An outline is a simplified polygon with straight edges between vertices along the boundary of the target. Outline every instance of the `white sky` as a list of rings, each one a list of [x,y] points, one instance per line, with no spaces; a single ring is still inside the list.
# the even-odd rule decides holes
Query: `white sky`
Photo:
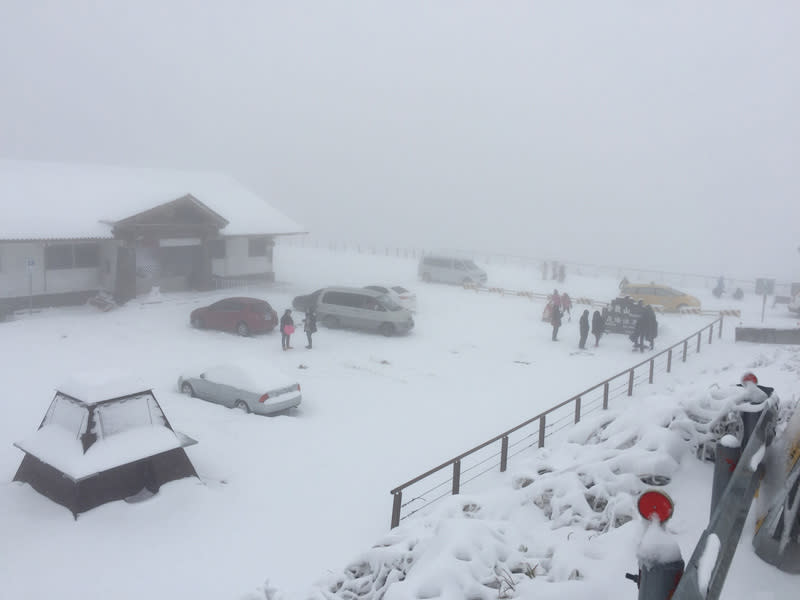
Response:
[[[470,2],[466,1],[340,2],[32,2],[5,0],[0,7],[0,157],[219,170],[231,173],[320,237],[392,245],[444,246],[521,253],[548,258],[747,276],[800,277],[797,231],[800,145],[800,40],[800,6],[795,2],[677,2],[656,6],[633,2]]]

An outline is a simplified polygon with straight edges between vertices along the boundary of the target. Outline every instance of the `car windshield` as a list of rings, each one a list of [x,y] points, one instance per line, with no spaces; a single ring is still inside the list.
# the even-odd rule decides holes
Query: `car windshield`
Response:
[[[401,310],[403,308],[393,300],[387,295],[383,294],[377,298],[378,302],[387,309],[393,311]]]
[[[393,285],[392,290],[399,294],[403,294],[408,293],[408,290],[400,286],[394,286]]]

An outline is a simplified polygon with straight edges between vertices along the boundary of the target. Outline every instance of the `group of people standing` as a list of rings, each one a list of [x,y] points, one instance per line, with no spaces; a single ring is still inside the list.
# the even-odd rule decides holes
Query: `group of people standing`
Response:
[[[548,301],[549,313],[549,319],[553,328],[552,337],[552,341],[558,341],[558,331],[562,324],[562,320],[564,313],[568,314],[571,321],[571,314],[572,302],[567,292],[559,295],[558,290],[554,290],[553,294]],[[603,335],[605,328],[605,321],[600,312],[596,310],[592,316],[591,325],[591,332],[595,338],[595,347],[599,346],[599,339]],[[589,314],[589,309],[583,311],[579,321],[579,329],[580,335],[579,348],[584,349],[590,331]]]
[[[293,348],[290,344],[291,336],[294,332],[295,328],[291,309],[286,309],[280,320],[279,327],[280,327],[282,348],[284,351]],[[317,318],[314,309],[309,309],[305,314],[305,318],[303,319],[304,331],[306,334],[308,342],[305,349],[312,349],[312,336],[317,330]]]
[[[566,268],[564,264],[553,260],[550,264],[552,271],[552,280],[556,280],[560,282],[564,282],[566,275]],[[544,261],[541,266],[542,280],[548,280],[548,262]]]

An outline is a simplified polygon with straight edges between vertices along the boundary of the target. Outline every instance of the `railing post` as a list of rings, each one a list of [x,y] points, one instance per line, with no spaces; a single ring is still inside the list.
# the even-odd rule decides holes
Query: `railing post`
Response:
[[[671,372],[672,354],[672,349],[671,347],[668,351],[667,358],[667,367],[666,372],[669,373]]]
[[[505,472],[507,468],[508,451],[508,447],[509,441],[508,436],[503,436],[501,444],[501,448],[500,471]]]
[[[402,500],[402,491],[398,491],[393,494],[393,505],[391,521],[391,529],[395,528],[399,525]]]
[[[545,441],[545,437],[546,415],[542,414],[539,420],[539,438],[538,447],[540,448],[544,447]]]
[[[581,414],[581,398],[580,396],[576,398],[575,405],[575,414],[574,423],[579,423]]]
[[[720,340],[722,336],[723,320],[724,318],[721,314],[719,321],[718,333],[718,337]]]
[[[632,396],[633,387],[634,383],[634,369],[632,368],[629,372],[629,377],[627,394],[628,396]]]
[[[709,331],[708,344],[710,345],[712,342],[713,331],[714,325],[712,322],[709,327]]]
[[[603,403],[603,409],[606,410],[608,409],[609,393],[609,382],[605,382],[604,384]]]
[[[654,379],[654,359],[651,359],[649,363],[649,383],[652,384]]]
[[[460,490],[460,460],[453,461],[453,474],[452,495],[458,495]]]
[[[702,332],[698,332],[697,337],[697,353],[700,353],[701,348],[702,336]]]
[[[687,356],[688,344],[688,340],[685,340],[683,346],[683,352],[682,361],[686,363]]]

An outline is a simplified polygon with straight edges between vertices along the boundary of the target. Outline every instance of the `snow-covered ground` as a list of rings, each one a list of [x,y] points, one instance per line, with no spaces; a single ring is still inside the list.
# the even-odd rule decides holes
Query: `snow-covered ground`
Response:
[[[622,575],[636,570],[636,546],[642,527],[635,521],[603,535],[585,533],[581,521],[557,530],[524,493],[518,483],[545,461],[558,468],[583,459],[574,442],[519,457],[506,475],[486,475],[487,491],[474,498],[473,518],[464,518],[463,497],[442,501],[430,515],[409,519],[390,534],[391,488],[641,360],[624,336],[606,336],[592,353],[576,354],[580,306],[574,307],[572,321],[564,323],[557,344],[550,341],[550,325],[541,322],[542,302],[417,282],[415,261],[277,246],[275,256],[279,282],[263,288],[211,293],[165,294],[158,303],[134,302],[104,314],[89,307],[50,309],[0,324],[3,346],[0,439],[0,598],[24,598],[207,599],[264,597],[265,579],[288,600],[329,594],[331,582],[346,580],[346,566],[380,561],[370,547],[382,543],[387,557],[408,556],[397,549],[412,540],[426,543],[414,557],[417,573],[386,598],[457,597],[463,572],[442,557],[473,555],[470,544],[503,557],[502,564],[541,561],[540,574],[511,593],[523,597],[589,597],[599,589],[609,589],[608,597],[634,596],[636,590]],[[201,478],[170,483],[146,503],[108,503],[73,520],[71,513],[12,480],[22,454],[11,445],[36,429],[58,385],[73,372],[121,367],[150,383],[173,427],[200,441],[186,450]],[[228,295],[253,295],[268,300],[280,314],[295,295],[334,285],[399,284],[416,291],[419,309],[411,335],[392,338],[352,331],[319,329],[310,352],[296,333],[293,350],[282,353],[277,333],[251,338],[189,328],[187,315],[194,308]],[[701,397],[710,387],[734,385],[745,368],[752,368],[787,401],[795,397],[800,357],[794,349],[732,343],[734,319],[727,319],[724,338],[629,400],[611,406],[634,429],[661,410],[677,411],[680,399]],[[269,418],[247,415],[179,395],[175,382],[181,373],[243,358],[263,360],[292,374],[303,386],[303,403],[297,413]],[[678,505],[672,524],[686,559],[707,520],[711,467],[676,449],[673,481],[667,489]],[[726,589],[726,598],[786,598],[792,579],[754,559],[746,532]],[[490,285],[548,293],[555,285],[535,271],[490,266]],[[705,325],[710,317],[661,315],[656,349],[665,347]],[[562,292],[608,301],[617,294],[617,280],[572,277],[557,286]],[[743,308],[743,320],[760,321],[761,300],[715,301],[708,290],[691,290],[709,308]],[[795,326],[798,320],[782,306],[766,310],[770,326]],[[487,535],[496,542],[485,549]]]

